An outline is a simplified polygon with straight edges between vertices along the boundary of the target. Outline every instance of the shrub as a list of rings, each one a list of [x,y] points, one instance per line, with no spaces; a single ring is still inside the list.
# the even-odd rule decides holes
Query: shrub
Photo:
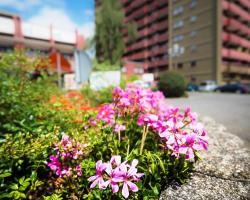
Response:
[[[109,87],[101,89],[102,90],[95,91],[90,88],[90,85],[86,84],[88,85],[83,86],[83,89],[82,87],[81,91],[86,100],[93,106],[97,106],[105,103],[109,103],[112,102],[112,93],[113,87]]]
[[[184,95],[186,88],[186,83],[184,77],[180,74],[174,71],[169,71],[160,76],[159,82],[158,85],[158,89],[163,92],[163,94],[167,97],[180,97]]]

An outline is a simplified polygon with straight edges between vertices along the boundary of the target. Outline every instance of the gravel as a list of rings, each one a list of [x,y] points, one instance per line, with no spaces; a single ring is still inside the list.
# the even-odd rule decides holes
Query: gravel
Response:
[[[236,136],[228,132],[224,126],[215,122],[212,118],[204,117],[202,120],[208,132],[209,138],[209,151],[202,154],[203,159],[195,164],[195,169],[189,182],[180,186],[172,185],[168,186],[162,193],[159,200],[183,200],[189,199],[196,200],[200,199],[204,200],[217,199],[224,199],[228,200],[235,199],[250,199],[250,153],[249,148],[246,147],[243,140]]]

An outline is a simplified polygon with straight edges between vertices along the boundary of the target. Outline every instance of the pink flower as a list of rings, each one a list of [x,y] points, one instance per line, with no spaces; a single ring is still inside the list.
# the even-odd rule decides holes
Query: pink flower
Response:
[[[97,160],[96,167],[96,175],[92,176],[89,178],[88,179],[89,182],[93,182],[92,183],[90,186],[90,188],[94,188],[98,183],[99,189],[103,189],[102,183],[103,184],[104,182],[103,177],[103,173],[107,167],[107,164],[106,163],[102,163],[102,162],[100,159],[98,162]]]
[[[118,133],[125,130],[126,128],[126,126],[118,124],[116,124],[114,130],[114,132]]]
[[[133,192],[137,192],[138,190],[138,189],[137,185],[132,182],[137,181],[145,174],[141,173],[137,173],[136,165],[138,164],[138,160],[134,159],[131,166],[127,165],[125,162],[121,164],[119,168],[120,168],[122,175],[123,179],[122,183],[123,183],[122,193],[123,197],[128,198],[129,194],[129,190],[131,190]]]
[[[109,185],[111,188],[113,193],[117,193],[119,190],[119,185],[123,185],[122,188],[122,195],[126,198],[128,198],[130,189],[133,193],[138,191],[138,187],[137,186],[134,182],[138,182],[140,179],[144,174],[142,173],[137,173],[137,169],[136,167],[138,163],[138,160],[134,159],[131,165],[127,164],[127,160],[122,163],[121,162],[121,157],[119,156],[112,156],[111,160],[107,163],[102,163],[102,161],[98,161],[96,164],[96,175],[89,178],[88,181],[93,182],[90,187],[90,188],[94,188],[98,183],[99,185],[99,189],[106,189]]]
[[[51,162],[50,162],[47,164],[50,168],[52,171],[56,171],[61,168],[61,163],[59,161],[58,157],[56,156],[51,155],[49,158]]]
[[[96,119],[97,117],[97,120],[103,121],[103,122],[108,124],[109,125],[113,124],[114,122],[115,117],[115,113],[113,104],[107,104],[103,106],[102,106],[99,111],[99,114],[98,112]]]
[[[77,173],[77,174],[79,177],[82,176],[82,172],[81,167],[80,165],[77,165],[75,169],[75,170]]]
[[[83,154],[83,149],[88,145],[84,145],[77,142],[73,139],[71,139],[68,135],[64,134],[60,142],[56,144],[54,150],[56,151],[56,155],[52,155],[49,157],[50,161],[47,165],[51,170],[55,172],[57,176],[61,177],[66,176],[70,176],[74,174],[78,175],[76,176],[81,176],[82,174],[80,165],[78,164],[79,160]]]

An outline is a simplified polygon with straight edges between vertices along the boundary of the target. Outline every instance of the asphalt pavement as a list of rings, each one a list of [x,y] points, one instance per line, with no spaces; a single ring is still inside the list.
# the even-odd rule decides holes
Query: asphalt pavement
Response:
[[[229,132],[238,136],[244,140],[249,147],[250,145],[250,95],[236,94],[214,93],[205,93],[196,92],[192,93],[189,93],[189,97],[185,98],[167,98],[168,104],[175,106],[179,106],[184,109],[187,106],[191,107],[191,110],[198,113],[201,116],[208,116],[214,119],[218,122],[222,124],[227,128]]]

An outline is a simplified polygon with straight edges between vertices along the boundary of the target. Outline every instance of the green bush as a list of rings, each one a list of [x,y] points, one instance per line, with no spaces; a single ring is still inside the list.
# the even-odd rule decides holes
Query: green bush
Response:
[[[105,103],[109,103],[112,102],[112,93],[113,87],[104,88],[100,90],[96,91],[95,91],[90,88],[90,85],[86,84],[88,85],[83,86],[83,89],[82,87],[81,92],[86,100],[93,106],[97,106]]]
[[[36,59],[27,59],[24,52],[13,52],[15,53],[3,54],[0,60],[0,133],[12,133],[14,134],[20,132],[41,133],[45,133],[53,131],[54,127],[60,127],[60,131],[67,131],[71,128],[75,128],[74,124],[70,123],[71,119],[62,112],[51,109],[49,102],[51,95],[57,96],[64,92],[56,85],[54,76],[48,76],[46,72],[41,70],[41,75],[39,78],[31,80],[30,73],[39,66],[40,60],[47,60],[37,55]]]
[[[173,71],[169,71],[161,75],[160,78],[158,85],[158,89],[163,92],[163,94],[167,97],[180,97],[184,95],[185,94],[186,86],[185,78],[180,74],[177,72]]]

